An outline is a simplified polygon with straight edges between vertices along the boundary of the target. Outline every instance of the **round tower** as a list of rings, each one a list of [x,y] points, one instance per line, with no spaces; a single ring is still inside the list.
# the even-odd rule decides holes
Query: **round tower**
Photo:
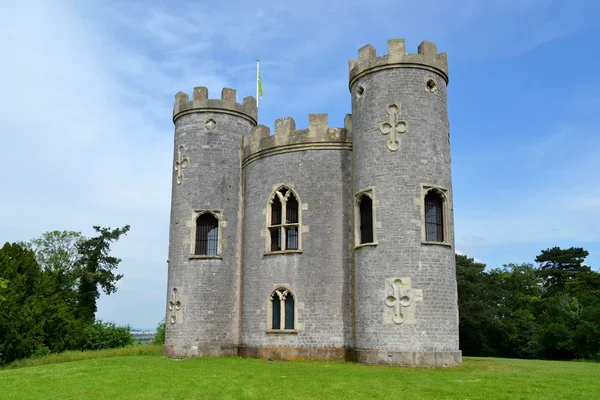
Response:
[[[187,94],[181,92],[176,95],[173,116],[175,128],[173,172],[166,321],[166,340],[164,350],[166,356],[179,357],[236,355],[239,338],[239,297],[241,269],[241,226],[242,200],[241,193],[240,138],[250,132],[257,122],[257,105],[254,97],[245,97],[242,104],[236,102],[236,90],[224,88],[220,100],[208,99],[207,87],[196,87],[190,102]]]
[[[446,53],[437,53],[436,45],[429,42],[420,43],[417,54],[405,54],[405,43],[402,38],[388,41],[388,54],[378,57],[374,48],[368,45],[360,49],[358,59],[349,61],[349,86],[352,98],[354,217],[355,346],[354,357],[358,362],[406,365],[442,366],[461,364],[458,336],[458,318],[448,114],[446,89],[448,81]]]

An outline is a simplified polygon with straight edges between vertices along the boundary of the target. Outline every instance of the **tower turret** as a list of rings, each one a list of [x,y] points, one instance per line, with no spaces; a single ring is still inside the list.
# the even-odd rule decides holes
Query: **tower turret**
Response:
[[[207,87],[196,87],[191,102],[186,94],[181,92],[176,95],[173,114],[175,133],[170,235],[165,355],[173,357],[236,355],[239,338],[239,296],[241,273],[241,233],[240,216],[242,212],[241,181],[240,137],[250,133],[257,121],[257,104],[253,97],[245,97],[242,103],[236,103],[236,90],[224,88],[220,100],[208,98]]]
[[[458,318],[448,116],[446,90],[448,79],[446,53],[437,53],[436,44],[424,42],[418,47],[418,54],[405,54],[404,39],[395,39],[388,42],[388,54],[378,57],[374,48],[369,45],[360,48],[358,59],[349,61],[349,85],[352,98],[353,158],[355,221],[354,277],[355,287],[355,358],[358,362],[391,364],[440,366],[461,364],[461,354],[458,347]]]

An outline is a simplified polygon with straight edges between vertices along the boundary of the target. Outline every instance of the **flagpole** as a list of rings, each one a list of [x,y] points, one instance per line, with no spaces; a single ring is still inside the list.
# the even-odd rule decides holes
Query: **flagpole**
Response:
[[[258,110],[259,96],[259,61],[257,58],[257,67],[256,84],[256,94],[257,108]]]

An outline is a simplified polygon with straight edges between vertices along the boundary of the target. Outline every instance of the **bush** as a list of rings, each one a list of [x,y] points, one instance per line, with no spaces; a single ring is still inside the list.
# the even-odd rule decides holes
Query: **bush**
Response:
[[[34,358],[44,357],[50,354],[51,352],[49,348],[45,346],[41,346],[34,351],[31,357]]]
[[[119,326],[114,323],[97,320],[94,324],[88,325],[84,330],[84,336],[82,346],[82,350],[95,350],[117,348],[132,345],[134,341],[130,334],[131,326]]]
[[[164,345],[165,341],[165,329],[166,323],[165,325],[165,320],[162,320],[158,325],[156,329],[156,334],[152,342],[152,345]]]

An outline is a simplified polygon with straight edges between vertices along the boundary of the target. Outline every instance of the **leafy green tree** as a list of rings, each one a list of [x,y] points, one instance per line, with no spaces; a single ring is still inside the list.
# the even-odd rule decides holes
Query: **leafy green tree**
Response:
[[[36,238],[25,244],[30,249],[34,251],[38,262],[49,279],[49,284],[53,287],[48,289],[52,294],[60,292],[60,294],[71,307],[75,308],[77,299],[78,274],[77,267],[77,261],[79,257],[77,245],[82,242],[85,238],[80,232],[68,231],[51,231],[43,234],[40,238]]]
[[[502,287],[497,284],[497,276],[492,276],[485,271],[486,265],[466,256],[456,254],[459,317],[459,335],[460,347],[464,355],[496,356],[494,344],[498,339],[500,326],[498,317],[502,294],[498,289]]]
[[[8,280],[1,278],[0,279],[0,301],[5,300],[5,299],[2,295],[2,290],[6,289],[8,285]]]
[[[164,318],[158,325],[156,329],[156,334],[152,342],[153,345],[163,345],[165,344],[166,324]]]
[[[554,247],[546,250],[542,250],[541,254],[536,257],[535,261],[540,264],[540,275],[544,280],[544,285],[547,290],[546,295],[550,296],[565,289],[566,283],[574,278],[576,274],[582,271],[589,271],[590,267],[584,265],[585,258],[590,254],[582,248],[578,248],[572,247],[568,249],[562,249],[558,247]]]
[[[93,323],[97,309],[96,302],[100,295],[99,287],[108,295],[117,291],[116,282],[122,278],[123,274],[114,274],[113,270],[117,268],[122,259],[120,259],[109,255],[111,243],[118,241],[118,239],[129,231],[130,227],[128,224],[122,228],[113,229],[96,226],[94,226],[94,230],[100,235],[85,239],[77,243],[78,258],[76,264],[79,281],[78,291],[77,316],[87,323]]]
[[[21,358],[29,357],[37,348],[42,346],[44,337],[42,313],[46,303],[39,290],[42,285],[43,279],[42,272],[33,252],[24,248],[17,244],[6,243],[0,250],[0,274],[11,282],[4,293],[5,300],[0,303],[0,365]]]

